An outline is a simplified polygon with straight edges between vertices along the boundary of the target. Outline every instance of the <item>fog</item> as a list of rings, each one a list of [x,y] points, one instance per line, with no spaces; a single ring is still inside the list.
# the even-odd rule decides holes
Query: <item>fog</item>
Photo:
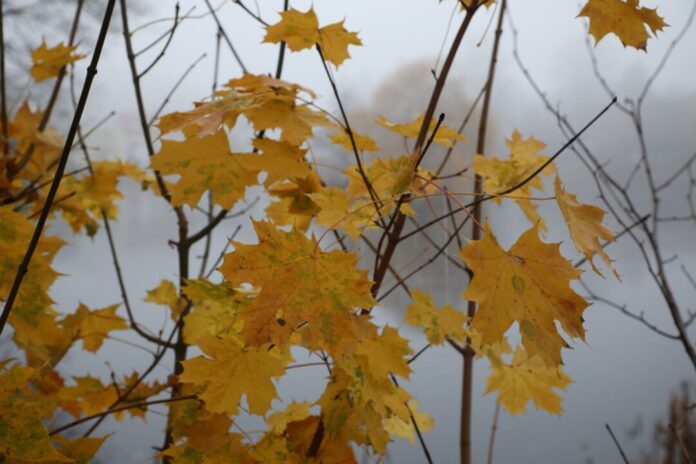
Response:
[[[597,303],[585,312],[586,343],[575,341],[563,354],[565,369],[574,382],[563,394],[565,411],[559,418],[534,410],[515,418],[501,412],[496,439],[495,462],[550,463],[619,462],[620,458],[603,424],[610,423],[632,457],[650,440],[650,433],[636,441],[627,439],[627,430],[641,417],[648,426],[666,410],[669,393],[684,379],[694,380],[693,368],[679,343],[661,337],[611,307]],[[376,138],[386,154],[402,155],[403,142],[370,122],[380,115],[405,123],[423,112],[434,83],[430,69],[436,68],[446,32],[456,2],[430,0],[326,1],[313,4],[322,24],[346,18],[346,28],[358,31],[365,47],[351,47],[352,58],[335,71],[339,91],[357,128]],[[519,33],[519,53],[540,87],[578,129],[611,100],[595,77],[586,42],[586,22],[575,18],[580,8],[576,2],[552,0],[509,0],[510,12]],[[139,319],[156,332],[167,321],[161,308],[141,302],[146,292],[164,279],[177,280],[176,251],[167,245],[176,233],[175,217],[163,201],[127,181],[119,218],[113,227],[128,289]],[[696,85],[693,56],[696,27],[687,32],[649,92],[644,108],[646,136],[658,179],[664,179],[696,150]],[[119,157],[146,167],[148,162],[137,119],[136,108],[122,38],[115,23],[84,118],[84,126],[88,128],[114,109],[117,114],[88,140],[99,158]],[[506,156],[505,138],[515,129],[546,142],[548,155],[566,142],[554,115],[547,111],[513,59],[512,35],[506,23],[493,93],[487,155]],[[211,17],[183,20],[164,58],[143,81],[147,112],[151,116],[189,65],[207,53],[173,95],[165,111],[184,110],[211,93],[216,28]],[[414,364],[411,380],[402,384],[436,421],[436,428],[424,435],[435,463],[457,463],[462,357],[448,346],[428,349]],[[73,311],[81,301],[95,308],[121,301],[103,231],[93,239],[71,236],[66,226],[57,225],[50,231],[65,237],[69,243],[58,255],[54,267],[65,275],[50,291],[62,311]],[[612,36],[593,48],[604,77],[620,98],[636,97],[687,20],[693,0],[659,1],[659,11],[671,26],[648,44],[648,53],[625,48]],[[634,246],[628,239],[607,248],[623,281],[586,274],[586,281],[600,294],[646,316],[650,322],[673,334],[673,323]],[[460,51],[440,107],[447,124],[457,128],[484,83],[493,36],[490,10],[475,20]],[[102,434],[115,432],[98,455],[103,462],[148,462],[163,439],[164,418],[155,407],[144,422],[138,419],[120,424],[109,418],[99,429]],[[640,155],[630,119],[614,108],[582,138],[609,171],[623,179]],[[219,16],[250,72],[267,73],[275,66],[277,47],[261,43],[263,29],[231,1],[220,7]],[[125,373],[148,366],[151,354],[111,339],[95,357],[74,348],[62,363],[62,371],[71,375]],[[696,273],[696,251],[693,225],[678,223],[665,226],[662,237],[669,255],[679,256],[669,269],[679,302],[694,310],[695,291],[680,272],[680,263]],[[433,292],[438,303],[466,307],[460,296],[467,282],[465,273],[441,258],[410,284]],[[289,53],[283,78],[315,90],[321,106],[337,114],[338,107],[315,53]],[[485,462],[495,403],[493,395],[484,396],[487,360],[475,363],[473,438],[474,463]],[[578,194],[581,201],[600,204],[591,176],[571,150],[556,162],[569,191]],[[515,206],[488,205],[484,211],[503,246],[508,247],[530,225]],[[291,370],[278,389],[283,400],[316,399],[322,390],[325,370]],[[562,253],[578,258],[561,219],[551,206],[541,205],[550,229],[545,241],[563,241]],[[374,312],[378,320],[401,327],[408,298],[398,291]],[[426,462],[418,445],[397,441],[388,446],[390,463]],[[236,240],[253,241],[248,217],[242,222],[225,222],[215,234],[211,250],[216,257],[238,223],[244,226]],[[173,13],[174,1],[160,0],[130,20],[134,27]],[[666,192],[663,201],[670,214],[685,214],[687,185],[682,181]],[[457,148],[452,166],[467,166],[474,149],[476,114],[467,130],[472,137]],[[316,156],[344,166],[351,160],[322,140],[310,142]],[[395,260],[397,269],[430,245],[418,236],[408,241]],[[240,75],[241,71],[223,44],[218,83]],[[137,33],[135,42],[141,48],[169,26],[166,22]],[[259,2],[262,18],[275,22],[281,0]],[[650,212],[642,178],[632,187],[641,211]],[[405,327],[401,330],[416,351],[427,343],[419,332]],[[206,12],[204,1],[183,0],[182,13],[195,6],[193,16]],[[156,372],[161,379],[170,373],[173,360],[166,358]],[[267,199],[262,196],[250,216],[261,220]],[[433,149],[425,163],[437,165],[443,152]],[[258,429],[259,420],[244,418],[241,425],[250,430]],[[80,37],[80,50],[89,50],[94,38]],[[231,143],[244,147],[243,131],[236,131]],[[204,224],[204,215],[192,215],[192,230]],[[311,2],[297,0],[291,6],[306,11]],[[451,184],[453,190],[467,191],[467,181]],[[142,68],[156,55],[157,47],[139,63]],[[430,231],[436,240],[443,238],[441,228]],[[126,341],[138,341],[134,336],[117,334]],[[249,203],[261,193],[248,191]],[[444,203],[435,201],[434,206],[445,211]]]

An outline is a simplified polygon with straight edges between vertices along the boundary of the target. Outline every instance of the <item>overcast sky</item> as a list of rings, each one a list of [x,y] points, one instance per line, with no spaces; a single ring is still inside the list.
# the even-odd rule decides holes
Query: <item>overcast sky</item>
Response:
[[[597,462],[618,462],[619,458],[603,426],[610,422],[634,457],[641,444],[628,441],[624,432],[641,416],[651,420],[664,412],[669,394],[684,379],[693,380],[693,370],[679,344],[657,336],[611,308],[597,304],[586,312],[587,343],[575,342],[564,354],[565,369],[575,382],[563,393],[565,413],[559,418],[535,411],[514,418],[501,413],[495,452],[496,462],[538,463],[543,462],[584,463],[590,456]],[[322,25],[346,18],[346,28],[359,33],[365,47],[351,47],[351,58],[336,71],[338,86],[353,119],[372,119],[381,114],[405,123],[423,111],[433,84],[430,70],[435,66],[453,12],[456,2],[428,0],[318,0],[313,4]],[[522,59],[552,102],[579,128],[610,100],[594,78],[586,45],[585,21],[575,18],[581,5],[571,0],[509,0],[511,15],[519,32]],[[648,145],[654,157],[659,179],[696,150],[696,84],[693,61],[696,29],[690,30],[653,87],[645,107]],[[166,245],[175,233],[174,217],[161,201],[129,184],[115,232],[132,301],[138,301],[163,278],[176,280],[175,251]],[[121,35],[111,34],[84,120],[86,128],[114,109],[118,114],[90,140],[104,158],[116,156],[147,166]],[[164,59],[143,81],[147,112],[152,115],[183,71],[203,53],[209,54],[182,83],[167,107],[169,111],[190,109],[192,102],[210,95],[216,29],[211,17],[183,21]],[[490,155],[506,155],[504,140],[516,128],[545,142],[550,154],[565,141],[554,119],[543,107],[512,58],[512,33],[505,29],[491,109]],[[425,437],[437,464],[458,461],[459,402],[462,358],[449,348],[428,350],[415,364],[411,382],[404,384],[438,423]],[[93,240],[72,237],[56,259],[56,268],[67,275],[51,291],[63,310],[72,311],[80,301],[97,308],[120,300],[105,238],[101,233]],[[594,49],[603,73],[620,98],[635,96],[685,22],[694,0],[660,1],[659,11],[672,27],[649,42],[648,53],[623,48],[615,37],[608,37]],[[491,17],[492,10],[476,18],[458,55],[441,108],[455,127],[481,88],[486,73],[493,34],[485,31]],[[593,287],[673,333],[668,312],[629,242],[609,247],[624,283],[587,276]],[[137,420],[123,428],[108,420],[99,430],[116,433],[101,450],[104,462],[145,462],[162,440],[163,417],[150,413],[147,424]],[[224,26],[250,71],[268,74],[275,66],[277,46],[260,44],[264,31],[230,0],[219,11]],[[614,109],[584,138],[616,175],[627,169],[639,154],[629,119]],[[118,373],[143,368],[151,360],[146,353],[112,341],[95,356],[71,353],[62,367],[73,376],[91,372],[107,376],[106,358]],[[308,51],[288,54],[284,78],[316,90],[325,109],[338,110],[316,54]],[[476,364],[474,399],[474,462],[485,462],[495,398],[483,395],[488,367],[485,361]],[[465,307],[459,297],[466,281],[461,271],[441,259],[416,284],[434,292],[438,302]],[[557,164],[569,190],[580,195],[581,201],[598,203],[589,174],[569,151]],[[529,224],[514,208],[492,206],[486,211],[502,244],[508,247]],[[280,386],[283,398],[315,399],[322,389],[323,370],[290,373]],[[669,229],[669,250],[696,273],[696,250],[692,225]],[[407,301],[400,294],[376,311],[378,319],[400,326]],[[420,449],[398,441],[389,447],[393,463],[424,462]],[[159,0],[146,15],[131,18],[132,27],[173,13],[174,1]],[[240,76],[240,70],[223,44],[219,83]],[[155,329],[163,322],[160,308],[139,303],[141,318]],[[380,145],[398,150],[400,145],[379,129],[357,121],[355,125],[380,138]],[[274,23],[283,1],[259,1],[262,18]],[[679,302],[694,302],[694,291],[681,280],[676,266],[674,275]],[[165,22],[135,35],[136,48],[140,48],[168,26]],[[551,210],[549,241],[567,240],[561,221]],[[228,223],[216,234],[213,249],[219,251],[236,224]],[[204,1],[182,0],[181,11],[206,12]],[[666,198],[679,215],[685,191],[677,189]],[[472,153],[471,144],[463,144],[456,162],[465,165]],[[425,343],[421,334],[405,329],[415,350]],[[417,252],[428,244],[415,238],[403,256]],[[81,50],[90,50],[92,37],[81,37]],[[295,0],[291,5],[305,11],[311,2]],[[561,248],[567,256],[578,256],[566,242]],[[172,362],[168,359],[157,375],[166,376]],[[247,226],[238,239],[253,240]],[[331,150],[318,140],[312,148]],[[457,14],[452,23],[455,29],[462,17]],[[317,156],[338,155],[334,150]],[[121,19],[115,16],[115,32]]]

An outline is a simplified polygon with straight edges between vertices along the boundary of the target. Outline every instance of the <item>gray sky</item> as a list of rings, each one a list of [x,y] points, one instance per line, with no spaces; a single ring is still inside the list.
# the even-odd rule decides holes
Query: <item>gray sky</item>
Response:
[[[566,369],[574,382],[563,395],[565,412],[559,419],[533,410],[524,416],[501,415],[496,446],[496,463],[583,462],[590,456],[597,462],[618,462],[618,456],[603,426],[609,422],[625,441],[624,431],[640,416],[651,418],[663,414],[669,392],[683,379],[693,379],[693,370],[678,344],[655,335],[611,308],[596,304],[586,312],[587,343],[576,342],[564,355]],[[405,122],[423,111],[432,85],[430,70],[436,61],[455,2],[428,0],[323,0],[313,4],[322,25],[346,18],[346,28],[360,32],[365,47],[351,47],[352,58],[336,71],[339,88],[353,119],[383,115]],[[541,86],[577,127],[589,119],[609,100],[593,76],[585,41],[585,22],[576,18],[579,2],[551,0],[510,0],[510,9],[520,36],[520,53]],[[693,47],[696,43],[696,28],[685,36],[645,103],[647,138],[659,172],[668,172],[696,150],[696,82],[693,78]],[[137,302],[163,278],[176,279],[175,253],[165,242],[175,234],[174,217],[160,201],[130,185],[115,232],[132,300]],[[118,115],[91,140],[103,157],[117,156],[146,166],[146,155],[138,125],[121,35],[112,34],[85,117],[87,127],[113,109]],[[438,423],[425,437],[437,464],[458,460],[458,418],[462,360],[451,349],[439,348],[427,351],[415,364],[411,382],[404,384]],[[491,109],[492,121],[489,154],[506,155],[504,140],[516,128],[547,143],[550,154],[565,141],[553,117],[547,113],[511,58],[511,33],[505,32]],[[167,110],[185,110],[211,92],[215,28],[211,17],[182,23],[166,56],[143,82],[149,115],[156,109],[183,70],[204,52],[209,55],[180,86]],[[56,268],[67,275],[51,291],[63,310],[73,310],[80,301],[97,308],[120,300],[103,233],[93,240],[71,237],[56,261]],[[624,48],[611,36],[594,49],[605,76],[620,97],[635,95],[685,21],[693,1],[687,0],[661,1],[659,11],[673,27],[649,43],[649,54]],[[455,127],[484,82],[493,31],[484,34],[491,12],[477,18],[458,56],[442,105],[449,124]],[[626,242],[609,248],[624,283],[587,276],[592,286],[672,332],[669,315],[637,258],[635,247]],[[100,453],[106,462],[147,462],[152,446],[161,444],[163,417],[150,413],[147,424],[138,420],[120,428],[108,420],[100,431],[117,431]],[[636,142],[627,118],[614,110],[584,138],[616,174],[628,168],[637,157]],[[276,46],[259,44],[264,31],[230,1],[219,13],[227,30],[251,72],[267,73],[275,66]],[[111,340],[96,356],[74,352],[65,360],[64,371],[78,376],[90,372],[107,376],[106,358],[119,373],[145,367],[150,355]],[[321,97],[321,105],[332,111],[338,110],[315,54],[309,51],[289,54],[284,78],[314,89]],[[484,462],[495,398],[483,395],[487,361],[477,363],[474,399],[474,462]],[[434,291],[439,302],[465,306],[459,297],[467,281],[461,272],[442,259],[417,281],[419,286]],[[581,201],[598,203],[589,175],[569,151],[557,163],[569,191],[579,194]],[[322,389],[323,370],[288,373],[280,388],[283,398],[315,399]],[[502,245],[509,246],[528,225],[516,208],[493,206],[486,210]],[[681,227],[669,231],[669,249],[696,273],[693,228]],[[400,325],[407,302],[401,294],[376,311],[378,319]],[[398,441],[389,447],[393,462],[423,462],[419,448]],[[159,1],[149,14],[131,18],[132,26],[172,13],[174,1]],[[138,312],[151,328],[159,328],[163,320],[161,309],[141,303]],[[220,83],[241,73],[223,45]],[[558,214],[552,217],[547,241],[568,240]],[[260,2],[265,20],[274,23],[281,0]],[[673,266],[680,301],[694,301],[694,295]],[[400,145],[382,131],[355,123],[379,137],[384,146],[397,151]],[[213,250],[220,250],[235,225],[228,223],[216,235]],[[155,27],[134,37],[142,47],[162,30]],[[195,5],[197,14],[205,11],[204,1],[182,0],[182,13]],[[405,329],[415,350],[425,344],[421,334]],[[679,212],[684,192],[678,189],[667,198]],[[465,166],[473,148],[463,143],[457,162]],[[416,238],[402,254],[406,257],[427,245]],[[568,257],[578,255],[568,242],[561,248]],[[292,6],[305,11],[311,2],[293,1]],[[84,37],[81,48],[88,49],[92,38]],[[157,373],[166,376],[171,359]],[[331,150],[319,140],[312,148]],[[248,226],[239,239],[251,240]],[[626,447],[637,449],[638,444],[626,441]]]

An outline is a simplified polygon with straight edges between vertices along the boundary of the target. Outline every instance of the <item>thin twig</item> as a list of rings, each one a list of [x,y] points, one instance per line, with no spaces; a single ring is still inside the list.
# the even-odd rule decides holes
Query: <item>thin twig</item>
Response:
[[[214,19],[221,34],[234,57],[243,72],[243,73],[247,74],[249,72],[242,60],[236,49],[232,43],[219,18],[215,10],[210,3],[209,0],[204,0],[208,8],[210,13]]]
[[[494,416],[489,437],[487,464],[493,464],[493,456],[496,434],[498,426],[498,421],[501,407],[499,402],[496,401]]]
[[[168,93],[158,108],[148,122],[148,127],[151,127],[158,118],[163,110],[169,102],[171,98],[176,91],[190,73],[201,61],[207,57],[207,54],[203,53],[188,67],[180,77],[175,84]]]
[[[142,408],[154,405],[196,399],[196,395],[188,395],[178,397],[158,400],[148,401],[118,407],[84,417],[74,421],[52,430],[48,433],[50,437],[81,424],[95,419],[131,409]]]
[[[154,68],[159,61],[164,57],[173,39],[175,33],[178,27],[180,21],[179,18],[180,6],[178,2],[175,5],[175,14],[173,22],[173,26],[170,28],[169,33],[167,40],[162,48],[160,52],[153,60],[144,70],[140,71],[139,76],[141,78],[147,74],[150,70]]]
[[[630,463],[625,453],[616,437],[613,432],[609,424],[605,424],[605,426],[610,435],[620,454],[624,462],[624,464],[630,464]]]

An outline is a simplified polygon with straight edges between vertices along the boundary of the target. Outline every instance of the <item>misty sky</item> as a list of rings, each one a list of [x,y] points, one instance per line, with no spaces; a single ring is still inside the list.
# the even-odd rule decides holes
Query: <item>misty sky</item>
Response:
[[[603,425],[610,422],[633,457],[644,442],[628,441],[625,431],[643,416],[650,436],[651,420],[664,412],[669,394],[684,379],[694,380],[693,369],[678,343],[659,337],[610,307],[597,304],[586,311],[587,343],[577,342],[563,354],[566,370],[575,382],[563,393],[565,413],[557,418],[532,409],[526,416],[501,415],[495,449],[496,462],[548,463],[619,462],[619,457]],[[337,84],[356,126],[377,138],[390,155],[401,155],[401,140],[366,122],[380,115],[405,123],[423,111],[434,82],[429,71],[435,66],[456,2],[428,0],[317,0],[313,4],[322,25],[346,18],[346,28],[359,32],[365,47],[351,47],[352,58],[336,71]],[[519,51],[525,63],[551,101],[579,128],[611,100],[594,78],[586,43],[585,21],[575,18],[581,6],[571,0],[509,0],[510,13],[519,34]],[[146,324],[157,332],[163,321],[162,309],[139,301],[164,278],[176,280],[176,255],[166,242],[176,234],[174,217],[161,200],[139,192],[135,184],[125,183],[127,197],[121,204],[121,216],[114,228],[130,294]],[[660,179],[696,151],[696,85],[693,62],[696,28],[690,29],[653,86],[645,105],[646,138]],[[120,31],[120,17],[115,16],[114,33],[110,37],[84,120],[87,128],[114,109],[118,114],[89,140],[103,158],[117,157],[148,166]],[[506,22],[492,102],[488,155],[507,155],[504,140],[515,129],[544,141],[550,154],[566,141],[553,116],[546,111],[512,58],[512,35]],[[211,92],[216,27],[210,17],[183,21],[165,57],[143,82],[148,114],[152,115],[183,71],[203,53],[207,55],[181,85],[166,110],[189,110],[192,101],[205,99]],[[428,350],[415,364],[411,381],[403,384],[438,423],[425,437],[436,463],[458,462],[459,399],[462,357],[447,347]],[[72,237],[61,226],[53,228],[71,243],[60,252],[54,266],[66,275],[51,291],[61,310],[72,311],[80,301],[97,308],[120,300],[104,234],[93,239]],[[607,38],[594,49],[601,70],[620,98],[635,97],[685,22],[694,0],[661,0],[659,10],[671,27],[648,45],[648,53],[623,48],[615,37]],[[624,283],[585,274],[594,289],[674,333],[669,314],[643,267],[634,245],[626,241],[608,248]],[[457,126],[484,82],[492,40],[491,11],[483,12],[474,22],[457,57],[441,108],[449,125]],[[162,441],[163,416],[149,413],[147,423],[137,420],[121,427],[108,420],[99,428],[102,433],[117,431],[99,454],[105,462],[146,462]],[[638,157],[637,143],[628,118],[614,109],[583,138],[612,172],[622,178]],[[277,46],[260,44],[264,30],[230,0],[218,11],[226,29],[251,73],[269,73],[275,66]],[[150,354],[111,340],[96,356],[72,351],[63,363],[63,372],[78,376],[89,372],[109,377],[105,359],[120,374],[149,365]],[[679,260],[671,266],[678,298],[683,305],[696,300],[678,268],[681,263],[696,273],[696,252],[693,224],[667,227],[662,239]],[[322,106],[337,113],[337,106],[315,52],[289,53],[283,78],[316,90]],[[443,259],[412,284],[433,291],[438,302],[465,308],[459,297],[466,284],[466,275]],[[487,361],[476,363],[474,401],[474,462],[485,462],[495,398],[484,395]],[[557,161],[568,189],[585,202],[599,203],[590,175],[570,151]],[[490,206],[485,210],[502,245],[508,247],[529,225],[515,207]],[[315,399],[322,390],[324,370],[291,371],[281,385],[281,397],[289,399]],[[376,311],[378,319],[400,326],[408,301],[398,292]],[[397,463],[424,462],[420,449],[398,441],[389,447],[391,461]],[[131,18],[132,27],[173,13],[174,1],[160,0],[145,14]],[[679,183],[664,196],[671,214],[686,214],[685,187]],[[218,83],[238,76],[242,73],[223,44]],[[547,241],[567,240],[567,232],[550,206],[541,208],[550,220]],[[319,139],[311,144],[319,159],[334,159],[345,155]],[[263,19],[275,23],[282,0],[259,1]],[[166,22],[135,35],[136,48],[140,48],[168,27]],[[238,222],[228,222],[216,233],[213,248],[215,256]],[[424,239],[415,238],[396,260],[407,264],[410,255],[428,246]],[[460,145],[454,165],[466,166],[473,149],[471,142]],[[182,0],[182,13],[195,6],[194,15],[207,11],[204,1]],[[416,350],[425,344],[423,336],[410,329],[403,330]],[[249,142],[235,133],[232,149],[241,151]],[[238,240],[253,241],[247,218]],[[168,358],[156,375],[168,375],[173,360]],[[561,245],[564,255],[578,257],[571,243]],[[81,50],[89,50],[94,38],[81,36]],[[311,2],[294,0],[292,6],[305,11]],[[259,422],[249,418],[243,425],[252,430]],[[462,17],[457,13],[451,25],[456,28]],[[259,208],[253,209],[255,219],[263,218]],[[154,55],[148,55],[139,64],[144,67]],[[259,193],[247,192],[250,201]],[[192,228],[203,223],[198,216]]]

